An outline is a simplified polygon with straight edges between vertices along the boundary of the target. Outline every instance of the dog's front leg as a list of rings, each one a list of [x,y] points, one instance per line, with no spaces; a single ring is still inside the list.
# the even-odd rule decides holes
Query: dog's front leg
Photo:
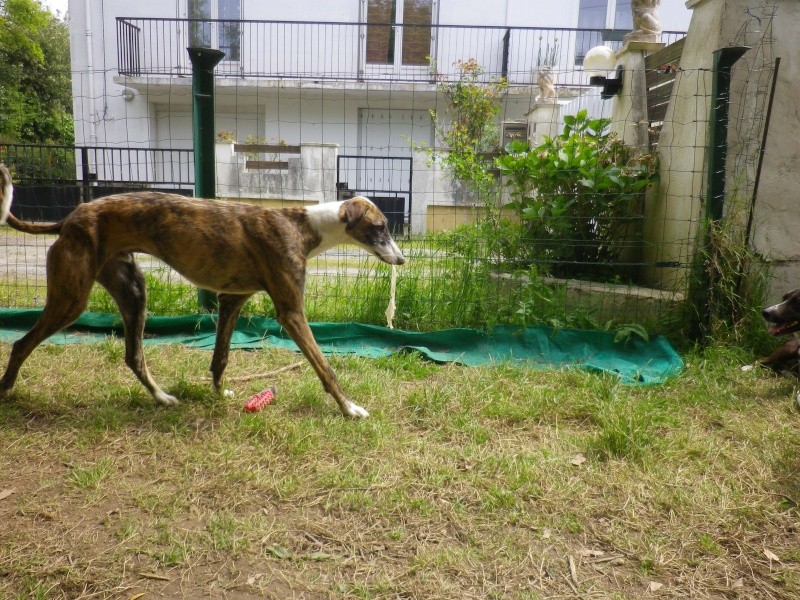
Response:
[[[302,310],[293,308],[285,311],[278,310],[278,321],[284,327],[314,368],[325,389],[336,401],[341,411],[345,416],[353,418],[365,418],[370,415],[367,411],[347,398],[327,360],[324,356],[316,342]]]

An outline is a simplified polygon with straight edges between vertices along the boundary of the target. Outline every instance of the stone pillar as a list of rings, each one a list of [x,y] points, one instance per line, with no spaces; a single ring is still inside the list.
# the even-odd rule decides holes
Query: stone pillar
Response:
[[[306,200],[316,200],[320,202],[333,201],[337,199],[336,190],[336,166],[339,144],[305,143],[300,145],[300,168],[299,175],[301,179],[301,184],[296,186],[302,190],[299,195]]]
[[[644,272],[644,282],[655,287],[678,291],[686,285],[687,265],[692,259],[696,234],[702,217],[706,182],[706,150],[708,145],[713,53],[718,49],[741,43],[741,34],[751,17],[746,10],[752,5],[746,0],[687,0],[686,5],[693,12],[670,102],[659,139],[660,181],[647,196],[644,236],[645,244],[644,262],[650,265]],[[777,240],[782,230],[791,231],[792,241],[800,209],[794,198],[800,176],[794,167],[796,150],[775,148],[775,139],[785,140],[789,145],[794,144],[791,135],[773,135],[770,139],[759,189],[764,205],[771,204],[767,217],[756,208],[755,223],[762,223],[761,234]],[[781,56],[791,64],[786,71],[782,65],[775,105],[777,109],[770,127],[773,134],[795,130],[800,101],[792,90],[800,65],[796,31],[800,23],[800,4],[795,0],[776,0],[777,11],[772,33],[774,56]],[[756,58],[757,52],[742,57],[743,66],[734,70],[731,92],[731,106],[746,107],[750,101],[741,84],[748,73],[747,62]],[[754,235],[753,246],[759,253],[784,261],[800,256],[800,250],[793,257],[781,252],[785,247],[795,254],[796,243],[762,245],[758,235]],[[735,148],[737,132],[729,132],[729,149]],[[800,272],[798,257],[793,274]]]
[[[560,105],[554,100],[537,100],[531,109],[526,113],[526,117],[528,124],[528,138],[531,149],[543,143],[545,136],[550,137],[555,137],[559,132],[561,124],[560,121]]]
[[[647,115],[647,95],[645,61],[646,56],[664,47],[663,43],[632,41],[627,43],[616,53],[617,65],[622,67],[623,87],[619,94],[613,98],[611,131],[616,133],[626,145],[636,148],[641,153],[647,153],[649,146],[649,123]]]
[[[230,198],[235,196],[239,186],[235,180],[238,174],[238,170],[234,162],[233,142],[217,140],[215,144],[216,187],[216,196],[222,198]]]

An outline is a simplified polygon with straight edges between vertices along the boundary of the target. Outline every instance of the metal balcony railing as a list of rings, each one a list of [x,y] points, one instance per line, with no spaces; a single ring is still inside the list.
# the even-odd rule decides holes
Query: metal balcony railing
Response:
[[[390,24],[331,22],[309,22],[117,17],[118,70],[121,76],[168,76],[185,74],[191,71],[186,48],[194,46],[219,48],[227,54],[216,70],[218,75],[227,77],[354,81],[372,81],[434,83],[456,79],[459,75],[458,63],[474,60],[480,67],[482,80],[505,77],[510,85],[529,85],[535,81],[535,73],[540,65],[551,65],[559,85],[586,85],[586,79],[580,67],[587,49],[604,43],[615,49],[621,45],[619,33],[596,29]],[[669,44],[685,36],[684,32],[662,32],[662,42]]]

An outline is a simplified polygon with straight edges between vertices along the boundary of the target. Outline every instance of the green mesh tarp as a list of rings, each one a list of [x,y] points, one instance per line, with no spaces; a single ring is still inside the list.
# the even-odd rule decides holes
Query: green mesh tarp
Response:
[[[614,333],[596,331],[498,326],[488,331],[458,328],[433,332],[409,332],[377,326],[352,323],[314,323],[310,325],[321,349],[328,354],[351,354],[368,357],[378,357],[404,351],[415,351],[436,362],[453,362],[469,366],[505,363],[515,363],[537,368],[575,367],[615,374],[626,384],[659,384],[682,370],[684,362],[665,338],[660,336],[648,341],[633,337],[624,343],[614,343]],[[147,321],[144,344],[180,343],[191,347],[212,349],[215,341],[216,316],[206,314],[177,317],[150,317]],[[242,318],[238,322],[232,340],[231,348],[250,349],[277,347],[298,351],[297,347],[275,320],[261,317]],[[92,342],[114,335],[122,337],[123,329],[120,315],[93,313],[84,313],[72,327],[49,338],[47,342],[59,344]],[[42,311],[36,309],[26,310],[0,309],[0,340],[11,343],[22,336],[37,320]]]

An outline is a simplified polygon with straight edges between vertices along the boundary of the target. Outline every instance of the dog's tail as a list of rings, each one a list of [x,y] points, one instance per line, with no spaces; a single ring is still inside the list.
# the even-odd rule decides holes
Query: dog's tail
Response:
[[[10,213],[10,209],[13,195],[13,186],[10,172],[4,164],[0,164],[0,184],[2,191],[2,200],[0,203],[0,225],[5,224]]]
[[[19,231],[36,234],[47,233],[58,233],[61,229],[61,223],[35,223],[20,221],[10,213],[13,196],[13,185],[11,175],[8,169],[4,164],[0,164],[0,188],[2,195],[2,200],[0,200],[0,225],[7,224]]]

